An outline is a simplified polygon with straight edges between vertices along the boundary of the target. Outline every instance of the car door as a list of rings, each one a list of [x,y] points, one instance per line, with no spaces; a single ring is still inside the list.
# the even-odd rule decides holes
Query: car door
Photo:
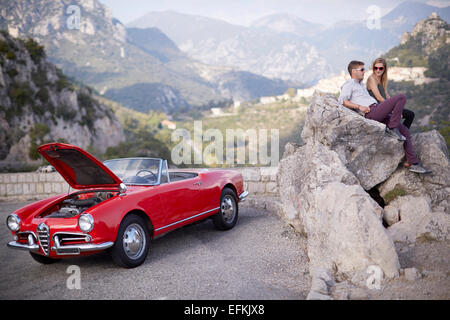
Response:
[[[194,210],[197,214],[204,213],[206,214],[217,209],[218,209],[220,200],[220,188],[217,182],[211,174],[207,172],[201,172],[196,179],[196,181],[194,182],[196,189],[193,193],[195,197]]]
[[[165,209],[165,226],[175,225],[196,214],[195,200],[197,196],[198,188],[197,184],[195,183],[196,178],[189,179],[167,183],[159,186],[160,190],[159,195]]]

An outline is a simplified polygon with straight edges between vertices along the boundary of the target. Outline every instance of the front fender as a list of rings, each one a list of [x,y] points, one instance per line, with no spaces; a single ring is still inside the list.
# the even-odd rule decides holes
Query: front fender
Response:
[[[163,209],[156,193],[148,194],[145,191],[128,194],[127,193],[119,195],[105,201],[96,207],[86,211],[94,217],[94,228],[90,233],[96,240],[101,242],[106,241],[111,241],[115,242],[120,224],[124,217],[129,213],[137,210],[145,213],[154,227],[158,222],[158,217],[163,216]]]

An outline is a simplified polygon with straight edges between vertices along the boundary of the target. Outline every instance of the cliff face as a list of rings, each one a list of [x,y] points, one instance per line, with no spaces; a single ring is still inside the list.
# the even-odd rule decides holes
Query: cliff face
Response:
[[[450,32],[449,28],[447,23],[443,20],[434,12],[431,16],[426,19],[422,20],[415,25],[413,29],[410,33],[406,32],[402,35],[402,39],[401,44],[405,44],[409,41],[418,40],[422,49],[422,53],[428,57],[431,53],[435,51],[447,43],[449,43],[447,39]]]
[[[17,162],[29,162],[38,158],[35,149],[40,144],[52,141],[60,141],[74,144],[83,148],[92,148],[104,153],[109,146],[115,146],[125,139],[122,127],[111,110],[94,99],[90,88],[75,84],[68,79],[56,66],[46,60],[44,48],[32,39],[24,40],[15,39],[3,31],[0,35],[0,162],[3,166],[7,165],[12,166]]]

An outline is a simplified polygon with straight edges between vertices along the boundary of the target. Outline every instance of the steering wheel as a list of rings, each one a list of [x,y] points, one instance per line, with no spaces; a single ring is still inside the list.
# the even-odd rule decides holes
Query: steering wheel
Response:
[[[157,181],[157,177],[151,170],[147,169],[141,169],[136,172],[135,176],[137,176],[142,172],[147,172],[151,174],[152,176],[151,175],[151,180]],[[150,179],[146,177],[148,176],[147,175],[141,178]]]

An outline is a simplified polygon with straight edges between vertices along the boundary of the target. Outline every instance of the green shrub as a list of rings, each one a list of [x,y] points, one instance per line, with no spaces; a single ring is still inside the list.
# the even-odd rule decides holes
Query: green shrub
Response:
[[[24,43],[26,48],[28,51],[32,59],[35,63],[38,63],[41,59],[45,57],[45,51],[43,46],[39,45],[36,41],[31,38],[28,38]]]
[[[47,89],[48,88],[43,87],[37,92],[36,96],[41,102],[46,103],[48,102],[49,98],[49,93]]]
[[[40,155],[37,151],[37,147],[42,144],[45,143],[44,138],[49,132],[50,134],[50,129],[46,124],[40,123],[36,123],[32,129],[30,131],[30,138],[31,142],[29,150],[29,157],[34,160],[35,160],[39,159]]]
[[[398,197],[407,195],[406,191],[402,188],[397,185],[396,185],[393,190],[389,191],[384,197],[385,203],[387,204]]]
[[[18,74],[18,71],[16,69],[12,68],[13,69],[9,69],[6,73],[10,76],[9,77],[13,78],[14,77]]]
[[[10,98],[17,103],[18,106],[21,107],[32,102],[33,97],[33,93],[31,89],[27,83],[23,83],[17,84],[18,83],[13,83],[10,87],[9,94]]]
[[[9,50],[6,55],[6,58],[10,60],[15,60],[16,58],[16,56],[14,52],[10,50]]]
[[[0,40],[0,53],[2,53],[3,54],[8,52],[9,50],[8,42],[6,41]]]

